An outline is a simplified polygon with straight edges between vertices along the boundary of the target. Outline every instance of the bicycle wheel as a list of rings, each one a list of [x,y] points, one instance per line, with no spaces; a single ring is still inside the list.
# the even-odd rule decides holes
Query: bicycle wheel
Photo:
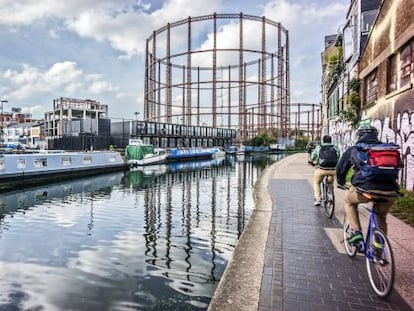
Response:
[[[335,202],[334,192],[333,185],[330,183],[329,183],[325,185],[325,187],[326,191],[324,205],[324,209],[325,213],[328,218],[332,218],[333,214],[334,214]]]
[[[349,223],[348,220],[346,220],[344,221],[343,232],[344,244],[346,252],[349,255],[347,256],[353,257],[356,255],[357,251],[357,246],[352,244],[348,242],[348,240],[352,235],[351,228]]]
[[[381,297],[386,297],[390,292],[393,286],[395,274],[395,270],[393,253],[388,239],[384,233],[379,229],[374,229],[373,234],[374,240],[370,241],[368,236],[366,255],[366,267],[371,285],[376,294]],[[377,245],[380,244],[382,248],[374,247],[375,240]]]
[[[326,191],[325,182],[323,179],[321,183],[320,182],[321,198],[321,205],[323,208],[326,200]]]

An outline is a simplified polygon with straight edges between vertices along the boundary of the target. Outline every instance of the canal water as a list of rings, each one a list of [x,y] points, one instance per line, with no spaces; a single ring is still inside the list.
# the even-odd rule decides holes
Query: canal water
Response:
[[[282,156],[276,155],[252,157],[247,155],[242,157],[154,166],[138,170],[108,174],[0,193],[0,310],[205,310],[233,252],[236,242],[248,220],[253,208],[252,192],[254,184],[264,169]]]

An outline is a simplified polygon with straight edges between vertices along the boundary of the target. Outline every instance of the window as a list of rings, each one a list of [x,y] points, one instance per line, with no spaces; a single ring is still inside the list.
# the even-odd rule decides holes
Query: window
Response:
[[[148,123],[147,126],[147,134],[153,134],[151,135],[155,134],[155,124],[153,123]]]
[[[397,89],[397,54],[394,54],[389,57],[388,61],[387,80],[388,78],[387,85],[387,93],[391,93]]]
[[[412,69],[412,49],[413,43],[407,45],[401,50],[400,59],[400,87],[404,87],[410,83],[410,77]]]
[[[45,158],[41,158],[39,159],[35,159],[34,164],[34,166],[38,168],[47,167],[47,159]]]
[[[17,163],[17,167],[20,169],[24,169],[26,165],[24,164],[26,164],[25,159],[18,159]]]
[[[62,157],[61,162],[62,165],[64,166],[68,166],[72,164],[71,157]]]
[[[377,88],[378,84],[377,75],[377,70],[374,70],[373,72],[369,74],[366,78],[366,104],[373,104],[377,98]]]
[[[367,34],[371,29],[377,15],[377,10],[369,10],[371,11],[366,11],[361,13],[362,17],[361,26],[361,31],[363,34]]]
[[[84,156],[83,159],[83,164],[91,164],[92,162],[92,157],[90,156]]]

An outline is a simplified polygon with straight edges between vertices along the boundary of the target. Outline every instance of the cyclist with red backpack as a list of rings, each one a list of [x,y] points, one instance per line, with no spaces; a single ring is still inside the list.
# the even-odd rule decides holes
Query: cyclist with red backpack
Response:
[[[379,197],[384,198],[377,205],[377,217],[380,227],[386,235],[387,231],[386,216],[396,197],[396,193],[399,187],[397,182],[399,167],[401,167],[401,160],[397,145],[393,144],[385,144],[378,140],[378,132],[375,127],[366,125],[358,128],[356,135],[357,137],[357,143],[345,151],[339,161],[336,168],[338,188],[346,189],[345,183],[350,182],[347,195],[345,199],[345,211],[351,227],[353,234],[349,242],[353,244],[359,243],[363,238],[357,207],[359,203],[366,203],[371,200],[356,192],[357,188],[374,192]]]
[[[316,146],[311,155],[311,162],[315,165],[314,178],[314,193],[315,201],[314,205],[317,206],[321,205],[321,199],[322,197],[320,184],[325,176],[330,176],[329,181],[330,183],[334,183],[336,173],[335,168],[339,158],[340,153],[338,148],[332,144],[332,139],[330,135],[325,135],[322,139],[322,144]]]

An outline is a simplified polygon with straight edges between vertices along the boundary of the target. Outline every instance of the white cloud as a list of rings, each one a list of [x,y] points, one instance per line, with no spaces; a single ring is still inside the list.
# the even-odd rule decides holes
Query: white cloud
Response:
[[[94,81],[89,87],[88,89],[91,93],[96,94],[100,94],[106,92],[112,92],[117,90],[118,89],[111,84],[111,83],[104,81]]]
[[[20,99],[26,99],[41,93],[60,94],[62,89],[67,93],[75,95],[84,88],[94,94],[100,94],[105,92],[116,91],[118,87],[115,87],[109,82],[103,80],[100,74],[94,74],[84,75],[82,71],[78,67],[76,62],[65,61],[53,64],[50,68],[44,71],[26,64],[23,65],[21,71],[7,69],[2,78],[10,85],[6,89],[8,94],[4,97]]]
[[[28,26],[37,21],[41,21],[51,17],[64,20],[68,29],[76,33],[81,37],[94,39],[101,42],[106,41],[114,48],[130,57],[137,54],[143,54],[145,50],[145,40],[155,30],[163,26],[169,22],[173,22],[191,16],[209,14],[219,9],[221,4],[221,0],[174,0],[166,1],[161,8],[153,12],[147,12],[151,5],[142,1],[122,0],[73,0],[69,1],[33,0],[20,1],[8,0],[2,0],[0,7],[0,24],[15,26]],[[51,30],[49,34],[54,37],[56,33]]]
[[[22,108],[22,112],[24,113],[28,113],[33,115],[42,114],[44,113],[44,106],[42,105],[33,105],[35,106],[26,107]]]
[[[307,101],[313,103],[320,101],[320,82],[321,70],[320,55],[324,48],[324,36],[336,33],[339,25],[339,21],[344,21],[349,4],[346,0],[327,4],[315,2],[300,2],[295,3],[285,0],[274,0],[267,3],[264,7],[263,13],[266,17],[281,23],[289,32],[290,61],[291,79],[291,98],[292,102]]]
[[[162,8],[151,13],[143,12],[127,11],[120,14],[104,13],[100,11],[92,10],[85,11],[77,17],[67,21],[68,28],[74,31],[80,36],[92,38],[98,41],[106,41],[110,43],[112,47],[124,53],[129,56],[145,53],[145,42],[152,32],[167,24],[190,16],[196,16],[205,14],[209,14],[214,10],[220,8],[220,1],[216,0],[211,1],[197,0],[176,0],[165,2]]]
[[[56,39],[60,38],[59,34],[54,29],[50,29],[49,32],[49,36],[52,38]]]
[[[330,24],[335,28],[337,27],[338,16],[340,16],[344,19],[349,4],[342,4],[335,2],[328,5],[316,2],[306,2],[306,4],[294,3],[292,1],[282,0],[274,0],[267,3],[264,8],[264,14],[266,17],[282,23],[282,25],[286,28],[295,36],[302,37],[302,33],[315,34],[314,30],[317,29],[317,33],[321,33],[320,28],[321,24],[325,27]],[[334,29],[327,29],[325,28],[324,31],[331,31]],[[333,24],[332,21],[336,21]]]
[[[77,64],[74,62],[64,61],[66,62],[57,63],[53,64],[51,68],[45,72],[41,78],[47,84],[52,86],[56,85],[57,86],[62,85],[68,83],[77,79],[82,75],[82,71],[77,68]]]
[[[139,4],[140,1],[122,0],[112,1],[114,0],[78,0],[64,1],[42,0],[23,0],[19,1],[13,0],[2,0],[0,3],[0,23],[6,25],[30,25],[34,22],[52,17],[63,19],[75,17],[85,11],[117,11],[121,11],[134,3]]]
[[[7,62],[0,64],[0,95],[23,106],[29,103],[38,103],[41,96],[46,101],[59,96],[72,96],[78,98],[95,98],[103,102],[117,102],[119,116],[130,111],[129,105],[136,100],[137,109],[142,109],[145,42],[152,32],[167,24],[193,16],[216,13],[242,13],[260,16],[279,22],[289,30],[290,46],[291,101],[320,101],[320,54],[324,46],[324,36],[335,33],[340,23],[344,20],[350,0],[320,1],[278,0],[260,1],[261,7],[254,2],[223,0],[158,0],[78,0],[64,1],[42,0],[0,0],[0,28],[8,30],[11,40],[17,39],[10,44],[23,48],[20,53],[4,57]],[[238,20],[221,20],[218,24],[217,40],[220,47],[238,47]],[[212,21],[206,28],[201,29],[203,22],[192,23],[193,45],[204,49],[212,46]],[[261,42],[256,23],[244,21],[244,47],[260,50]],[[170,49],[186,49],[186,25],[173,29]],[[234,53],[222,53],[217,59],[219,64],[239,63]],[[212,56],[193,54],[193,65],[197,64],[211,66]],[[61,44],[64,39],[72,45],[66,47],[64,56],[58,54],[60,49],[52,44]],[[157,48],[165,50],[165,35],[157,37]],[[30,38],[34,31],[33,38],[46,38],[45,43],[41,39],[35,44],[20,38]],[[275,50],[275,39],[268,39],[266,50]],[[50,58],[42,56],[50,45],[55,52]],[[106,64],[99,64],[100,53],[104,53]],[[85,69],[82,64],[93,64],[95,69]],[[98,55],[92,62],[81,58]],[[274,38],[274,34],[267,29],[267,36]],[[31,49],[37,54],[30,58]],[[98,45],[94,41],[105,43]],[[44,63],[38,63],[44,57]]]

